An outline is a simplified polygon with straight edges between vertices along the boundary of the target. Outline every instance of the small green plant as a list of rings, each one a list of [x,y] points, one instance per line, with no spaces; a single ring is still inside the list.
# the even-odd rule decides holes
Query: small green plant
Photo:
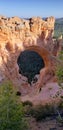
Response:
[[[63,123],[63,119],[62,119],[61,115],[59,115],[57,116],[57,120],[59,123]]]
[[[59,84],[63,82],[63,68],[60,66],[58,66],[58,68],[56,72]]]
[[[56,119],[57,119],[58,123],[63,123],[63,118],[61,116],[60,112],[58,111],[57,110],[58,114],[58,115]]]
[[[58,105],[58,107],[61,111],[63,108],[63,98]]]
[[[30,105],[28,106],[33,106],[32,102],[28,101],[24,101],[22,104],[24,105],[22,106]]]
[[[25,121],[23,107],[21,102],[19,102],[17,95],[16,97],[16,92],[11,82],[9,81],[5,83],[0,86],[0,130],[27,130],[27,123]]]

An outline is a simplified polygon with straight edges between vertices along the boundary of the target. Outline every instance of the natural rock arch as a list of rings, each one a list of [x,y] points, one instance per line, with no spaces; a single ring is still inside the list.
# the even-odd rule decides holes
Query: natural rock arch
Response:
[[[35,74],[40,74],[40,70],[44,68],[44,67],[47,68],[48,68],[49,65],[50,67],[49,53],[45,48],[38,46],[31,46],[26,48],[25,48],[20,54],[17,60],[17,61],[19,68],[19,73],[27,77],[28,78],[28,82],[31,83],[32,79],[34,78]],[[36,62],[33,60],[32,58],[35,58]],[[41,62],[39,64],[37,62]],[[36,63],[33,63],[31,62],[35,62]],[[31,68],[30,65],[30,63],[31,64]],[[36,67],[36,71],[35,68],[34,67]],[[30,57],[31,59],[29,59]],[[38,68],[37,66],[38,64]],[[30,56],[31,54],[31,57]]]

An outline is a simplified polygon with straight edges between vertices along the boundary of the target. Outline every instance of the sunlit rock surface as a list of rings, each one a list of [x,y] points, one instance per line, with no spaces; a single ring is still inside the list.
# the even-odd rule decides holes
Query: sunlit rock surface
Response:
[[[22,91],[23,94],[29,93],[31,90],[31,86],[35,88],[39,88],[43,87],[43,85],[49,81],[54,75],[54,71],[55,67],[54,58],[52,58],[52,55],[57,55],[57,50],[59,50],[59,46],[58,42],[56,47],[55,49],[55,44],[53,44],[57,41],[54,41],[52,37],[54,32],[54,25],[55,21],[54,17],[50,17],[45,20],[39,17],[35,17],[28,19],[30,20],[22,19],[18,17],[7,18],[3,16],[0,16],[0,82],[2,82],[6,79],[8,79],[12,81],[14,85],[18,87],[20,91]],[[37,82],[32,81],[30,86],[28,79],[26,76],[19,74],[19,65],[17,64],[17,60],[22,51],[26,51],[24,50],[34,51],[42,57],[44,61],[45,67],[40,70],[39,74],[36,74],[35,77],[37,77]]]

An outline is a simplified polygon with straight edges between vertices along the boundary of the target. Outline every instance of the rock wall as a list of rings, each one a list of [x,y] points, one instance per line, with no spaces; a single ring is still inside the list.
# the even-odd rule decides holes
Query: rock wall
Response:
[[[14,50],[15,45],[18,48],[20,48],[20,46],[24,46],[22,47],[33,45],[41,45],[45,46],[47,45],[48,47],[49,41],[51,45],[52,35],[54,31],[54,25],[55,19],[53,17],[47,18],[48,19],[44,21],[42,18],[38,17],[34,17],[29,19],[30,20],[21,19],[17,17],[8,18],[1,16],[0,19],[0,42],[2,47],[6,47],[4,46],[9,43],[9,44],[13,44],[9,46],[13,46],[12,47],[13,52]]]
[[[54,25],[55,21],[54,17],[46,18],[48,19],[44,20],[43,19],[39,17],[35,17],[31,18],[28,20],[23,19],[16,17],[8,18],[1,16],[0,17],[0,82],[3,82],[4,79],[9,79],[13,82],[16,87],[17,85],[22,92],[23,93],[27,93],[32,90],[31,89],[30,85],[27,80],[28,79],[20,74],[19,73],[19,68],[17,62],[18,57],[21,52],[27,49],[36,51],[44,60],[45,64],[45,68],[40,71],[40,75],[38,75],[38,81],[36,83],[32,83],[32,85],[31,86],[35,88],[39,88],[43,86],[53,75],[54,71],[54,63],[52,59],[51,61],[51,56],[53,52],[53,40],[52,38],[54,30]]]

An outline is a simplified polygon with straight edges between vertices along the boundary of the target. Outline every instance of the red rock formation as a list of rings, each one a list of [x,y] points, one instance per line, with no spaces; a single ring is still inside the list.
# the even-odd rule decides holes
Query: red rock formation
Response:
[[[55,19],[52,17],[49,18],[45,21],[42,19],[38,17],[34,18],[34,17],[28,20],[18,18],[18,17],[9,18],[3,17],[1,15],[0,20],[0,60],[0,71],[1,69],[0,76],[0,80],[2,83],[2,80],[7,78],[11,80],[15,85],[19,86],[23,93],[24,86],[25,88],[24,94],[25,93],[31,90],[30,85],[27,81],[27,78],[19,74],[19,68],[17,64],[17,60],[20,53],[25,50],[27,49],[35,51],[44,59],[45,64],[45,68],[40,71],[40,75],[38,76],[38,80],[34,85],[32,82],[32,86],[37,87],[39,88],[43,86],[44,82],[45,84],[49,78],[53,75],[53,72],[54,62],[53,65],[50,56],[52,54],[53,44],[52,35],[54,31],[54,25]],[[45,78],[45,75],[47,75],[47,78]],[[52,68],[51,66],[52,63]]]

